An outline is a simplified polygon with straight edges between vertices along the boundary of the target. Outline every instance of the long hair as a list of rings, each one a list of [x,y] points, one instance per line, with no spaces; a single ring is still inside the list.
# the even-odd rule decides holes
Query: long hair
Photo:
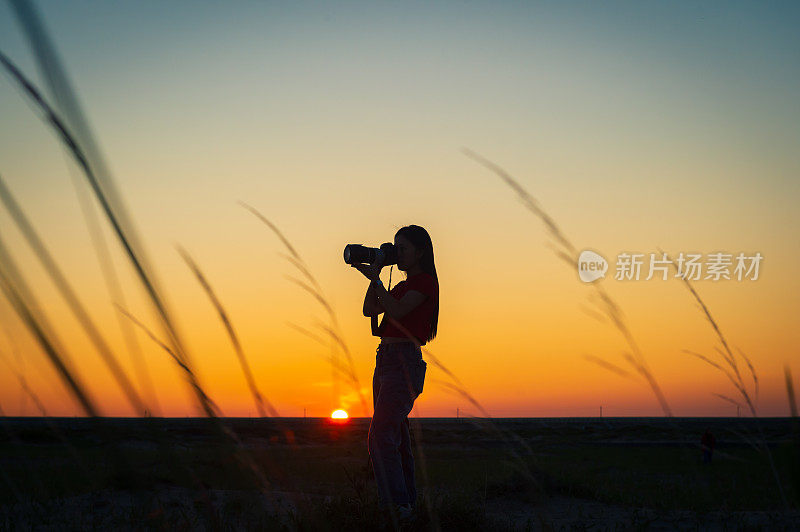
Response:
[[[432,241],[427,231],[422,227],[415,225],[410,225],[402,227],[398,230],[395,236],[402,236],[411,242],[417,250],[424,252],[420,258],[420,266],[423,271],[433,276],[436,280],[438,286],[438,276],[436,271],[433,246]],[[431,324],[431,330],[430,335],[426,342],[434,339],[437,333],[439,309],[439,302],[437,297],[434,308]]]

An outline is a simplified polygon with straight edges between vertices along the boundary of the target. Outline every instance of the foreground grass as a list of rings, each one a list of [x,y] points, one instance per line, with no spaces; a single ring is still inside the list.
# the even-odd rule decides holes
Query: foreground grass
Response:
[[[154,432],[141,429],[146,420],[58,420],[59,429],[72,447],[71,451],[40,421],[3,421],[13,435],[0,440],[0,458],[6,481],[0,483],[0,527],[62,519],[92,527],[131,526],[226,529],[256,528],[297,530],[373,529],[386,519],[380,514],[366,451],[367,419],[355,419],[346,425],[333,425],[324,420],[284,420],[292,433],[288,440],[274,420],[227,420],[244,443],[244,450],[224,446],[206,419],[154,421],[169,437],[168,449],[149,438]],[[547,501],[558,497],[597,503],[601,509],[614,506],[662,511],[722,512],[745,511],[781,511],[781,503],[763,454],[744,444],[738,436],[725,434],[726,426],[740,435],[752,427],[752,420],[714,420],[719,446],[711,465],[703,464],[695,441],[708,421],[673,420],[496,421],[519,434],[535,451],[526,457],[540,490],[520,473],[519,464],[509,459],[512,446],[466,420],[421,420],[428,484],[422,484],[422,461],[417,457],[419,499],[416,529],[477,530],[498,524],[489,514],[506,515],[509,503],[526,509],[535,529],[539,515],[533,508],[547,508]],[[789,436],[790,422],[764,419],[777,468],[788,475],[796,455]],[[247,452],[264,469],[271,484],[267,493],[259,489],[259,480],[240,465],[239,452]],[[797,510],[798,495],[787,478],[784,487]],[[121,453],[109,453],[110,447],[121,449]]]

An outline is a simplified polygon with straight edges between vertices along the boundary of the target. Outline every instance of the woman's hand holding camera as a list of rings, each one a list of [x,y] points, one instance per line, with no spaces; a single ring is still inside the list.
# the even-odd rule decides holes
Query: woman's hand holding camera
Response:
[[[351,266],[359,270],[365,277],[371,281],[379,280],[379,276],[382,268],[382,266],[379,261],[374,264],[351,264]]]

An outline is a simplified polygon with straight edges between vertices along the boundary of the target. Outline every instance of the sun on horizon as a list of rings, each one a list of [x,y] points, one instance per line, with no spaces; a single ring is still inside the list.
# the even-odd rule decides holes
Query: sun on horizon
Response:
[[[341,409],[336,409],[338,410],[333,411],[331,415],[331,419],[336,420],[345,420],[349,418],[349,417],[346,411]]]

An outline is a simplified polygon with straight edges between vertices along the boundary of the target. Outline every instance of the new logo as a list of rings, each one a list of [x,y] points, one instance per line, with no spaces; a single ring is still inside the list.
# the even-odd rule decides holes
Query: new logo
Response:
[[[589,250],[585,250],[580,253],[578,260],[578,273],[581,280],[588,283],[604,277],[608,269],[608,263],[604,257],[593,251]]]

